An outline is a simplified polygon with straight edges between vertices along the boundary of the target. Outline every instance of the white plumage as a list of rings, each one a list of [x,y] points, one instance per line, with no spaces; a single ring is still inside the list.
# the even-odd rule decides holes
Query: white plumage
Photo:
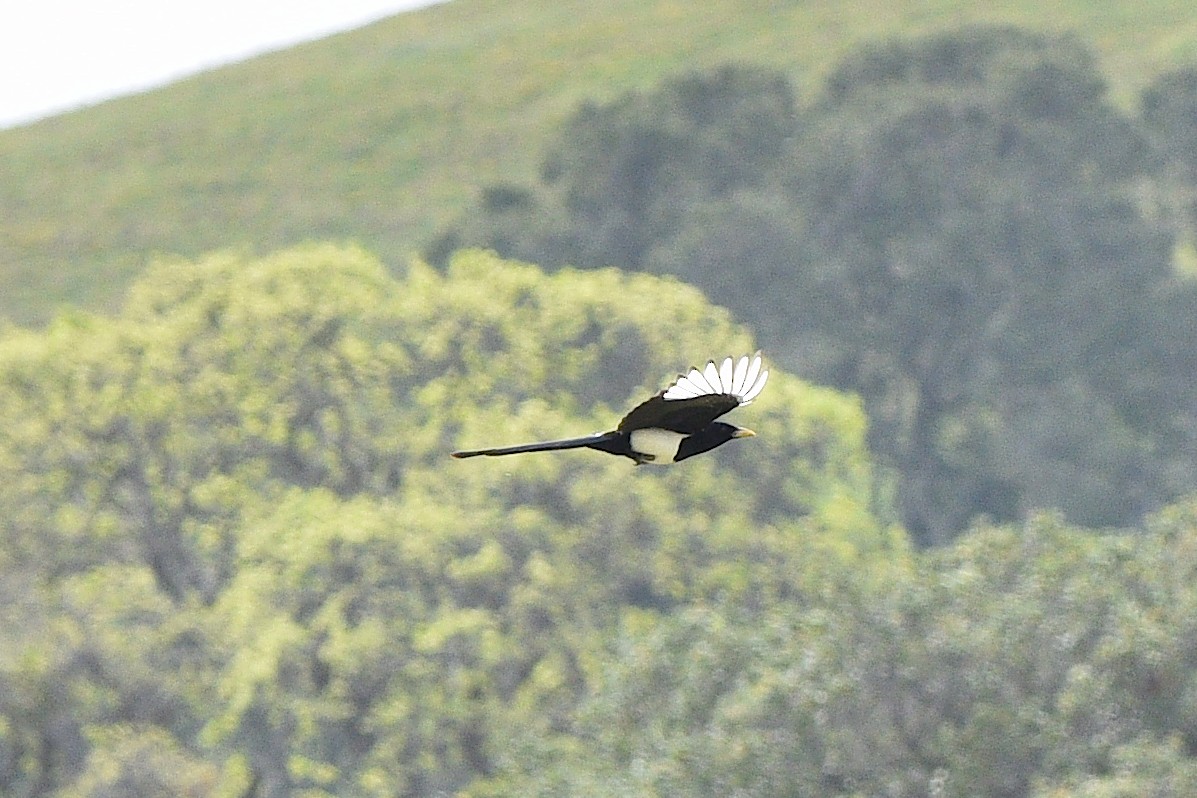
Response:
[[[666,465],[674,462],[681,443],[686,436],[682,433],[661,429],[642,429],[631,432],[629,440],[631,446],[634,451],[648,456],[644,462],[660,465]]]
[[[752,402],[762,391],[768,376],[768,370],[761,370],[762,362],[761,355],[758,351],[751,359],[745,355],[737,362],[728,356],[718,367],[714,361],[709,361],[703,369],[693,368],[686,374],[680,376],[663,394],[664,400],[682,400],[710,394],[724,394],[734,396],[742,406]]]

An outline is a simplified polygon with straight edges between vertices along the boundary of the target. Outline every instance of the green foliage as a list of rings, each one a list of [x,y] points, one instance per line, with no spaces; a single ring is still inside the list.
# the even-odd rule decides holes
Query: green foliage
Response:
[[[1116,747],[1112,753],[1110,773],[1101,775],[1076,776],[1062,783],[1039,787],[1033,794],[1037,798],[1138,798],[1142,796],[1178,797],[1197,791],[1197,764],[1186,755],[1179,740],[1173,736],[1163,741],[1147,739]]]
[[[592,452],[462,463],[444,456],[453,446],[599,429],[699,351],[750,348],[749,336],[692,289],[668,279],[610,271],[542,271],[483,252],[460,253],[443,272],[414,262],[397,281],[361,250],[313,245],[261,259],[225,255],[155,266],[116,319],[64,318],[42,333],[10,332],[0,343],[0,499],[0,791],[20,798],[106,796],[675,795],[1116,796],[1190,791],[1197,743],[1197,503],[1174,504],[1134,534],[1096,535],[1041,515],[1018,527],[979,527],[953,545],[915,554],[889,523],[866,454],[862,408],[852,400],[775,371],[767,393],[742,416],[760,436],[671,469],[641,468]]]
[[[6,479],[0,493],[10,511],[4,521],[17,563],[53,563],[54,571],[71,570],[112,558],[142,562],[154,571],[162,588],[180,602],[194,592],[209,601],[228,574],[232,524],[242,503],[291,485],[323,485],[343,493],[386,489],[398,480],[393,438],[392,372],[402,367],[399,350],[382,340],[364,341],[364,328],[377,335],[378,306],[393,287],[379,265],[358,254],[316,248],[248,266],[232,256],[215,256],[196,266],[177,263],[161,266],[135,288],[124,315],[115,321],[83,320],[58,322],[45,336],[15,335],[3,343],[4,416],[15,420],[0,433]]]
[[[483,213],[470,215],[430,248],[433,259],[442,259],[462,244],[486,243],[506,253],[544,263],[600,267],[610,264],[642,269],[668,239],[694,227],[694,209],[763,183],[786,155],[794,132],[796,108],[792,88],[783,75],[767,70],[742,66],[726,66],[710,74],[685,75],[650,93],[633,93],[604,105],[586,103],[568,120],[548,148],[541,167],[542,197],[535,190],[496,185],[484,195]]]
[[[1168,157],[1188,170],[1190,177],[1197,168],[1197,157],[1193,154],[1197,143],[1191,121],[1197,109],[1197,67],[1189,66],[1159,76],[1143,90],[1141,97],[1141,116],[1151,132],[1158,137],[1159,145]]]
[[[1192,783],[1193,708],[1192,703],[1192,507],[1178,507],[1146,537],[1096,536],[1042,516],[1021,529],[982,528],[958,544],[924,555],[913,567],[899,563],[862,580],[859,571],[840,570],[824,594],[803,606],[775,604],[765,616],[747,624],[734,607],[699,607],[622,628],[615,659],[575,717],[572,734],[580,744],[528,739],[512,765],[520,775],[506,795],[840,795],[951,796],[1182,795]]]
[[[161,793],[294,795],[422,795],[453,790],[499,773],[512,727],[549,732],[564,725],[607,655],[606,639],[630,612],[652,616],[715,599],[751,612],[822,591],[824,562],[863,563],[905,552],[900,532],[877,520],[862,408],[849,399],[775,372],[769,400],[752,406],[758,440],[675,470],[638,468],[592,452],[463,465],[445,453],[470,442],[575,434],[606,427],[695,354],[752,350],[747,334],[694,290],[671,280],[610,270],[553,274],[477,251],[460,254],[443,274],[414,262],[399,281],[357,248],[310,246],[257,259],[218,253],[195,263],[168,260],[151,268],[117,318],[65,317],[43,333],[13,332],[0,341],[1,584],[5,619],[0,677],[0,786],[13,795]]]
[[[156,263],[113,319],[66,313],[41,332],[5,330],[0,342],[0,792],[11,796],[770,795],[1137,796],[1193,793],[1197,742],[1197,506],[1173,504],[1132,535],[1093,535],[1048,514],[1012,527],[980,526],[951,546],[912,554],[866,456],[863,405],[775,370],[768,393],[742,416],[761,436],[671,470],[640,468],[589,451],[463,464],[443,456],[453,447],[601,430],[693,358],[753,348],[752,336],[694,289],[660,276],[540,269],[477,251],[448,256],[439,269],[416,262],[396,274],[357,248],[310,245],[264,257],[230,253]],[[64,289],[92,299],[96,282],[119,288],[144,247],[191,252],[237,240],[264,247],[329,230],[404,249],[461,206],[471,181],[499,177],[467,235],[538,260],[558,246],[587,268],[623,252],[648,273],[704,275],[703,290],[753,323],[773,357],[863,393],[879,442],[930,455],[900,487],[919,539],[937,539],[979,507],[1000,520],[1042,503],[1092,521],[1131,517],[1191,484],[1191,294],[1168,270],[1175,211],[1188,212],[1187,73],[1164,77],[1145,94],[1143,118],[1156,152],[1106,103],[1095,61],[1071,40],[985,30],[876,47],[826,72],[838,49],[809,4],[681,15],[669,4],[554,6],[555,38],[515,5],[486,20],[511,46],[478,50],[469,5],[452,4],[293,54],[282,54],[172,88],[172,123],[162,122],[153,94],[0,136],[13,177],[0,187],[6,301],[34,318]],[[543,187],[529,183],[535,142],[587,91],[641,88],[692,51],[697,36],[713,64],[731,56],[829,76],[822,99],[799,106],[783,76],[739,66],[585,108],[546,159]],[[863,6],[838,11],[854,31],[959,19],[959,8]],[[396,89],[368,60],[409,57],[422,54],[404,76],[416,105],[378,100]],[[1011,13],[1080,16],[1123,34],[1126,18],[1095,4]],[[322,52],[321,77],[296,105],[297,62]],[[581,83],[550,91],[566,52]],[[242,107],[214,87],[230,77],[252,97]],[[443,91],[456,74],[479,102]],[[1173,38],[1174,20],[1135,10]],[[605,42],[580,57],[574,34]],[[70,276],[82,251],[92,280]],[[1136,41],[1136,64],[1161,59]],[[762,295],[785,312],[756,313]]]
[[[145,794],[183,794],[184,783],[209,783],[209,774],[200,757],[173,743],[163,748],[157,742],[166,735],[186,740],[200,724],[208,691],[203,675],[212,667],[203,617],[179,609],[156,587],[153,575],[147,567],[100,563],[88,570],[55,580],[43,577],[33,567],[0,569],[5,611],[0,678],[0,783],[6,796],[45,796],[83,773],[89,774],[79,786],[79,795],[127,794],[116,783],[151,783],[156,775],[176,786],[160,786]],[[157,774],[157,758],[179,760],[179,772]],[[52,571],[52,561],[40,563]]]
[[[548,264],[603,264],[683,277],[748,321],[783,361],[817,380],[862,394],[872,423],[872,444],[897,475],[903,523],[921,544],[944,543],[979,517],[1013,521],[1036,508],[1060,508],[1071,521],[1094,526],[1126,525],[1197,485],[1197,436],[1190,420],[1193,362],[1185,343],[1197,302],[1193,286],[1175,279],[1171,229],[1141,199],[1172,179],[1158,172],[1160,159],[1133,122],[1110,105],[1093,56],[1074,39],[987,26],[864,48],[829,72],[820,98],[797,110],[782,75],[738,66],[674,79],[652,93],[632,94],[603,106],[584,105],[545,153],[542,185],[507,192],[445,235],[441,245],[463,241],[528,255]],[[1187,107],[1177,78],[1156,91],[1163,136]]]
[[[1130,125],[1104,102],[1101,80],[1086,53],[1074,44],[1010,31],[969,31],[909,45],[897,42],[849,61],[830,77],[799,188],[816,268],[798,270],[799,295],[814,297],[802,319],[833,347],[821,355],[828,378],[866,394],[880,449],[900,468],[903,517],[913,532],[926,542],[943,541],[978,513],[1009,520],[1034,507],[1060,507],[1072,520],[1091,525],[1125,524],[1194,483],[1187,471],[1191,439],[1171,426],[1189,391],[1171,391],[1169,374],[1188,366],[1183,355],[1167,365],[1145,353],[1177,350],[1157,321],[1165,309],[1191,317],[1192,292],[1172,285],[1170,240],[1137,211],[1132,180],[1148,180],[1146,146]]]
[[[167,732],[152,728],[147,729],[114,727],[96,733],[84,772],[73,786],[57,794],[65,798],[122,798],[133,795],[146,798],[197,798],[215,794],[220,775],[216,768],[180,749],[176,741]]]
[[[1197,111],[1197,67],[1190,65],[1159,76],[1143,90],[1140,99],[1140,118],[1153,141],[1162,161],[1165,178],[1160,180],[1152,198],[1156,213],[1178,230],[1178,240],[1174,256],[1178,272],[1189,279],[1196,275],[1194,241],[1197,236],[1197,195],[1192,188],[1197,181],[1197,142],[1192,121]]]
[[[67,302],[93,309],[114,308],[153,252],[189,255],[241,244],[262,252],[321,238],[362,240],[375,251],[405,253],[424,246],[491,183],[522,183],[534,177],[537,154],[577,103],[649,87],[669,74],[733,61],[763,64],[807,85],[860,42],[891,35],[918,35],[967,23],[1002,22],[1044,30],[1076,30],[1097,48],[1124,106],[1157,72],[1176,67],[1195,52],[1187,0],[1146,0],[1130,8],[1123,0],[1088,0],[1046,4],[1024,0],[988,5],[946,0],[872,0],[836,6],[767,0],[708,0],[699,14],[675,3],[611,0],[607,3],[457,0],[380,21],[372,26],[204,73],[166,87],[0,133],[0,318],[41,324]]]

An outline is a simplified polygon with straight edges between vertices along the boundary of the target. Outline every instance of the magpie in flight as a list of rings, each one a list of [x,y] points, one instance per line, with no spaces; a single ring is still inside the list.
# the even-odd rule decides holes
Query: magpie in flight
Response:
[[[734,362],[730,356],[719,366],[710,360],[703,369],[693,368],[659,393],[631,410],[612,431],[575,438],[503,447],[452,452],[451,456],[459,459],[482,455],[493,456],[542,451],[587,448],[629,457],[637,464],[671,464],[713,449],[732,439],[755,436],[753,431],[714,420],[737,407],[751,403],[763,389],[768,376],[768,370],[761,371],[761,357],[758,351],[753,357],[745,356]]]

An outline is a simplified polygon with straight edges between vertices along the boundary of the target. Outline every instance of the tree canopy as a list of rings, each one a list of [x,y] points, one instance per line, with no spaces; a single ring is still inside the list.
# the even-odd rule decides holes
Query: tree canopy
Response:
[[[861,405],[779,371],[750,411],[757,439],[669,469],[642,469],[592,451],[463,464],[445,454],[463,443],[601,429],[698,351],[751,348],[749,334],[693,289],[671,279],[606,270],[544,272],[479,251],[460,253],[443,272],[415,261],[396,279],[362,250],[317,245],[259,257],[225,254],[153,266],[114,319],[66,315],[44,332],[8,331],[0,346],[0,791],[13,796],[211,795],[299,796],[827,794],[1095,796],[1190,789],[1197,723],[1192,701],[1197,510],[1185,502],[1154,516],[1137,534],[1095,535],[1047,514],[1013,526],[982,526],[951,546],[913,552],[889,508],[890,489],[869,464]]]
[[[1182,228],[1144,197],[1174,198],[1177,171],[1163,168],[1165,151],[1184,157],[1184,72],[1149,91],[1147,107],[1157,135],[1110,104],[1093,58],[1075,39],[1004,28],[970,28],[916,40],[879,43],[848,57],[826,77],[820,96],[799,106],[783,76],[745,66],[683,76],[655,90],[580,109],[545,155],[542,184],[489,191],[482,206],[446,235],[432,256],[463,241],[532,257],[545,265],[615,266],[683,277],[752,326],[778,358],[809,378],[862,394],[870,417],[872,447],[898,475],[902,521],[923,544],[948,541],[978,517],[1015,521],[1037,508],[1056,508],[1073,521],[1091,526],[1126,525],[1197,485],[1191,321],[1197,311],[1197,288],[1178,278],[1173,259]]]
[[[0,793],[17,798],[102,798],[131,795],[311,798],[673,795],[1101,798],[1191,794],[1197,786],[1197,502],[1193,494],[1192,283],[1176,265],[1188,222],[1183,119],[1193,84],[1183,72],[1149,88],[1140,120],[1111,109],[1087,53],[1072,40],[981,28],[866,50],[828,75],[822,96],[802,107],[774,74],[736,66],[586,109],[546,159],[542,185],[492,187],[479,216],[446,236],[437,263],[385,264],[359,247],[314,244],[264,255],[228,252],[152,264],[114,317],[64,312],[46,330],[0,330]],[[668,469],[634,468],[623,459],[582,451],[460,462],[446,456],[455,448],[601,431],[695,360],[750,351],[764,340],[773,373],[767,391],[739,416],[759,437]],[[552,270],[457,244],[478,239],[547,261]],[[622,242],[636,272],[603,267],[602,253]],[[786,363],[863,398],[794,377]],[[1128,526],[1095,531],[1074,522]]]
[[[630,613],[652,618],[684,605],[719,600],[756,608],[820,590],[823,560],[857,561],[904,552],[901,533],[873,511],[881,506],[865,448],[863,412],[853,400],[775,373],[769,401],[754,409],[756,451],[721,454],[682,470],[652,473],[595,453],[526,458],[489,468],[450,461],[446,453],[464,442],[604,429],[697,352],[749,351],[750,337],[696,291],[672,280],[607,271],[544,273],[479,252],[462,254],[443,275],[414,262],[398,280],[360,250],[313,246],[255,259],[231,254],[157,265],[139,282],[117,318],[64,317],[44,332],[11,331],[0,342],[0,535],[0,584],[6,616],[0,677],[0,784],[9,795],[102,795],[123,789],[202,794],[221,788],[261,795],[423,795],[455,790],[499,772],[509,727],[557,727],[592,685],[607,637]]]

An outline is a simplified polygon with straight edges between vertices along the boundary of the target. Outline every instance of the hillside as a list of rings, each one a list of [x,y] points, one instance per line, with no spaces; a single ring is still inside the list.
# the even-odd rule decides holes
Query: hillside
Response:
[[[244,247],[259,251],[310,239],[358,240],[392,263],[402,260],[466,205],[481,184],[528,175],[547,133],[582,100],[652,85],[668,74],[736,59],[781,67],[808,91],[831,63],[862,42],[886,36],[915,34],[971,22],[1002,22],[1041,29],[1074,30],[1100,53],[1116,99],[1131,104],[1137,90],[1160,71],[1197,58],[1197,24],[1187,3],[1175,0],[1034,3],[1024,0],[995,9],[965,8],[957,1],[841,4],[719,0],[698,4],[620,0],[603,4],[533,0],[453,0],[447,3],[201,75],[164,88],[0,133],[0,318],[35,325],[64,303],[109,308],[148,261],[161,252],[192,256],[213,248]]]

